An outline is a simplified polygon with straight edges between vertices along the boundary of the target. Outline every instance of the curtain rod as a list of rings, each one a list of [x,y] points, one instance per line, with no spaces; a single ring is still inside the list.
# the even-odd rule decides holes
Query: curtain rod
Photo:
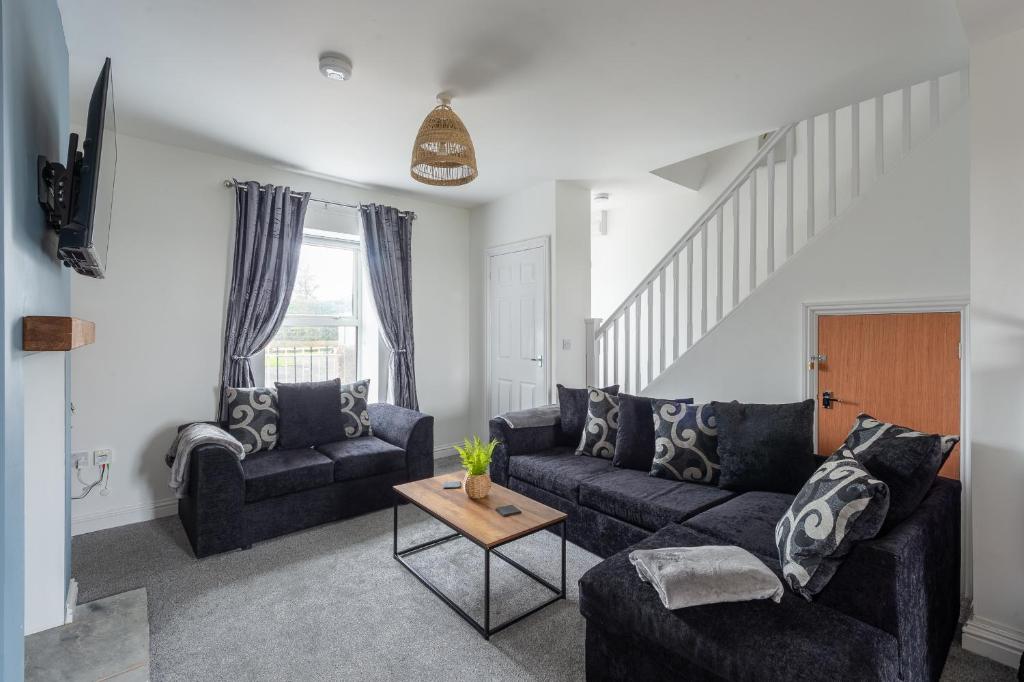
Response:
[[[316,198],[311,196],[309,200],[311,202],[359,210],[360,205],[332,201]],[[228,178],[223,184],[227,188],[240,187],[247,192],[248,187],[246,184],[237,182]],[[400,209],[399,213],[410,217],[416,220],[416,214],[411,211],[401,211]],[[294,197],[301,197],[302,193],[292,191],[291,194]]]

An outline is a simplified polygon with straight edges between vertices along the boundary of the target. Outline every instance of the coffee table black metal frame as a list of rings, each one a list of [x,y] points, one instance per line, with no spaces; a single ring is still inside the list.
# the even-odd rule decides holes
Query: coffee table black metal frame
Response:
[[[470,624],[487,640],[494,634],[522,620],[548,606],[566,598],[566,519],[537,529],[524,535],[490,547],[464,534],[439,515],[421,506],[411,499],[407,501],[456,532],[402,549],[398,550],[398,513],[399,501],[394,502],[393,557],[433,593]],[[484,550],[484,621],[482,625],[407,561],[405,557],[448,542],[463,536]],[[555,594],[555,596],[533,608],[494,627],[490,623],[490,570],[492,553]],[[561,549],[561,588],[557,587],[497,549],[502,546],[549,528],[560,525]]]

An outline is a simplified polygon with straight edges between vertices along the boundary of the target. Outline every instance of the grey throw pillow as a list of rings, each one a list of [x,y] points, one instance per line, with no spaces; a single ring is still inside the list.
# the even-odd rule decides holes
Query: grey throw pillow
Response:
[[[279,411],[276,391],[272,388],[225,388],[225,394],[228,416],[227,431],[241,443],[245,454],[274,449],[278,443],[279,420]]]
[[[698,482],[714,485],[718,483],[720,468],[718,453],[717,423],[713,407],[709,404],[695,405],[682,401],[662,400],[653,400],[653,420],[655,439],[655,453],[650,472],[651,476],[676,480]]]
[[[835,453],[847,452],[864,465],[872,475],[887,483],[890,494],[890,504],[886,524],[891,526],[905,519],[917,508],[931,487],[941,467],[959,440],[959,436],[940,436],[936,434],[925,434],[906,427],[880,421],[863,412],[858,417],[845,442]]]
[[[784,579],[795,592],[809,601],[827,585],[852,547],[857,542],[875,537],[881,528],[889,507],[889,491],[885,483],[873,477],[865,467],[848,453],[837,453],[826,460],[803,486],[775,528],[775,539]]]
[[[614,455],[616,438],[619,425],[619,401],[618,396],[596,388],[590,387],[588,391],[588,403],[586,423],[576,453],[580,455],[593,456],[611,460]]]
[[[366,379],[340,386],[342,420],[344,431],[345,438],[354,438],[373,435],[369,417],[367,400],[370,380]]]

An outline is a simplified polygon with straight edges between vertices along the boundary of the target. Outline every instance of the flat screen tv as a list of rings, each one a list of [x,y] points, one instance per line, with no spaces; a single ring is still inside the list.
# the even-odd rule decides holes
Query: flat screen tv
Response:
[[[81,153],[78,149],[78,135],[70,135],[67,166],[39,157],[39,201],[43,205],[49,225],[59,232],[57,255],[65,265],[86,276],[103,278],[107,265],[117,157],[114,100],[111,66],[111,60],[107,57],[92,92],[87,115],[87,125]]]

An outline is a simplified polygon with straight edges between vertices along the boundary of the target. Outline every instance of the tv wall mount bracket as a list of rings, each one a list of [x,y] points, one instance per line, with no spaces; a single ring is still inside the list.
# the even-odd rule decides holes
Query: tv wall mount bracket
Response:
[[[68,167],[58,162],[50,161],[43,155],[37,156],[37,186],[38,200],[45,214],[48,226],[58,232],[67,225],[70,220],[71,208],[74,204],[74,194],[77,183],[75,177],[82,155],[78,150],[78,134],[71,133],[68,156]]]

